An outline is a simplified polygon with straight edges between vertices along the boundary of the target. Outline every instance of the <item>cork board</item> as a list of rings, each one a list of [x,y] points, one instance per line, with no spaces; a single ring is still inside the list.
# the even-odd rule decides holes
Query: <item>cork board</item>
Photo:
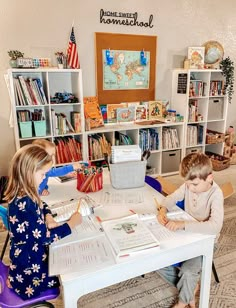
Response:
[[[157,40],[157,36],[135,35],[124,34],[108,33],[99,33],[95,33],[96,63],[96,88],[99,104],[107,104],[124,102],[147,101],[155,99],[155,78],[156,58]],[[106,50],[108,49],[113,50],[142,51],[142,50],[150,52],[150,65],[149,88],[147,89],[118,90],[103,90],[103,63],[102,50]]]

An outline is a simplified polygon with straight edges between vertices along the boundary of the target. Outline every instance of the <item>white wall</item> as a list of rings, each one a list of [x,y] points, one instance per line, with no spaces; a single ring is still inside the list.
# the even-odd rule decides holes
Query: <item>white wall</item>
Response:
[[[220,0],[209,1],[203,0],[164,0],[148,0],[144,1],[138,0],[123,0],[117,1],[95,0],[36,0],[0,0],[0,36],[1,40],[0,59],[0,119],[1,127],[0,164],[0,175],[5,174],[10,160],[15,151],[13,129],[9,127],[8,123],[10,112],[10,103],[3,76],[9,66],[8,50],[15,49],[22,51],[29,57],[50,57],[55,62],[54,52],[66,49],[73,19],[84,81],[84,96],[95,95],[96,91],[95,73],[94,32],[105,32],[150,35],[158,35],[156,79],[156,97],[170,99],[171,91],[171,69],[182,66],[183,59],[186,55],[188,46],[199,46],[209,40],[218,40],[224,47],[226,56],[230,56],[236,64],[236,33],[235,0],[224,1]],[[150,14],[154,14],[153,29],[147,28],[100,24],[99,14],[101,9],[120,12],[138,12],[140,22],[148,20]],[[229,107],[228,124],[236,126],[236,99],[234,95],[232,103]]]

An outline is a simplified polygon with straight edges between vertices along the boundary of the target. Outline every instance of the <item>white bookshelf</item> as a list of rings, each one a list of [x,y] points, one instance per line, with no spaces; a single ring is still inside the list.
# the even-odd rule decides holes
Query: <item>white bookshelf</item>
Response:
[[[10,83],[10,89],[12,96],[12,104],[14,127],[16,149],[31,143],[34,139],[45,138],[53,142],[59,137],[70,136],[79,140],[82,145],[83,160],[89,160],[88,139],[90,135],[99,134],[104,134],[107,140],[113,145],[115,144],[115,136],[116,132],[120,132],[130,136],[134,144],[139,144],[140,140],[140,130],[152,128],[158,133],[159,139],[158,149],[152,151],[148,163],[151,167],[155,169],[155,174],[164,174],[166,175],[178,173],[179,163],[184,154],[185,147],[184,140],[184,136],[185,122],[172,122],[150,125],[127,124],[127,123],[119,125],[108,124],[102,127],[85,132],[85,127],[83,101],[82,70],[58,69],[43,69],[12,69],[8,70],[8,74]],[[16,90],[13,83],[14,77],[23,76],[23,78],[38,78],[41,80],[47,101],[47,104],[17,106],[16,94]],[[17,111],[22,110],[34,111],[36,109],[42,109],[46,122],[46,135],[38,137],[33,134],[31,137],[23,138],[22,139],[17,117]],[[57,113],[64,113],[69,120],[70,118],[70,111],[77,111],[81,113],[81,133],[69,133],[57,134],[53,128],[52,109]],[[61,103],[55,104],[50,101],[50,97],[54,96],[56,92],[62,92],[65,91],[73,94],[79,99],[79,103]],[[179,143],[171,146],[164,146],[162,138],[163,131],[170,127],[178,132]],[[178,109],[180,108],[176,108],[178,113],[184,113]],[[97,160],[105,159],[103,156]]]
[[[225,133],[228,107],[228,103],[227,96],[220,93],[220,89],[214,95],[210,95],[210,87],[212,81],[222,81],[224,84],[224,78],[220,70],[202,69],[203,70],[185,69],[174,69],[172,76],[172,92],[171,105],[172,109],[175,109],[184,116],[184,139],[182,151],[184,155],[194,151],[200,151],[204,152],[208,151],[223,155],[223,142],[215,144],[206,144],[206,135],[207,129],[219,132],[220,133]],[[188,126],[198,127],[201,126],[203,132],[202,137],[202,141],[197,140],[193,140],[193,142],[188,142]],[[190,83],[193,79],[201,81],[204,85],[204,91],[201,95],[191,96]],[[201,114],[202,118],[200,117],[195,120],[191,120],[189,105],[193,100],[197,101],[197,105],[198,113]],[[179,87],[179,78],[184,76],[185,73],[186,81],[186,93],[178,93]]]

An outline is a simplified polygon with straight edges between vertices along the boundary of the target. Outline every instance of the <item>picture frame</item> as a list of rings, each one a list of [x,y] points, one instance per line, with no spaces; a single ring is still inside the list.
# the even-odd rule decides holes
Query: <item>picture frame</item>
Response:
[[[203,69],[204,67],[204,61],[205,51],[205,47],[188,47],[188,58],[190,61],[190,68],[193,69]]]

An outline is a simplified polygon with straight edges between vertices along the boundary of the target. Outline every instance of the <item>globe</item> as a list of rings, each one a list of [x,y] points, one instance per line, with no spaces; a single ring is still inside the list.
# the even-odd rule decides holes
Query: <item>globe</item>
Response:
[[[211,64],[211,65],[216,63],[222,60],[223,59],[224,51],[223,47],[219,42],[215,41],[209,41],[202,45],[205,47],[205,57],[204,62],[207,64]]]

